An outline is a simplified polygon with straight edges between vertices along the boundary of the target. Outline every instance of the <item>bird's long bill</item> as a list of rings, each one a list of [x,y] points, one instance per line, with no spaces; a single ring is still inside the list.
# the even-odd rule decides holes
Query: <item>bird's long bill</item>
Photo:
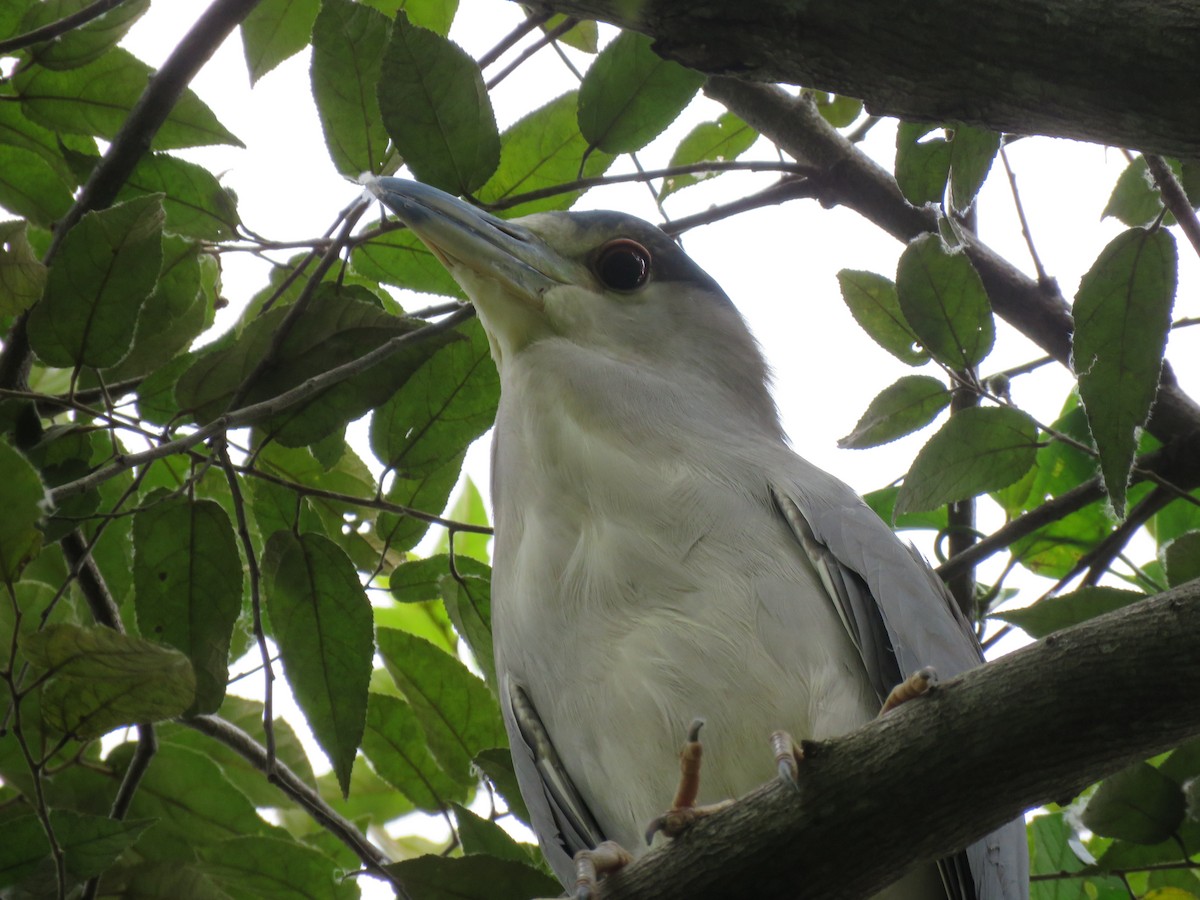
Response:
[[[573,265],[547,246],[540,238],[519,224],[498,218],[472,206],[445,192],[421,183],[392,177],[366,179],[365,187],[407,224],[470,294],[471,272],[488,283],[503,285],[507,293],[520,297],[525,302],[540,308],[542,294],[551,287],[569,282]]]

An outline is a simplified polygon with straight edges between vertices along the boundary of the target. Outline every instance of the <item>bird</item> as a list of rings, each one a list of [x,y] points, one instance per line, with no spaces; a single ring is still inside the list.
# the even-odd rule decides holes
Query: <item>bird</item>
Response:
[[[492,447],[493,558],[492,623],[497,685],[519,785],[544,855],[566,888],[576,882],[576,855],[609,840],[636,857],[645,851],[645,826],[663,811],[679,780],[679,740],[698,718],[706,723],[700,800],[708,803],[745,794],[774,775],[765,739],[777,730],[815,741],[843,734],[874,719],[892,688],[925,666],[948,678],[983,660],[973,631],[936,575],[849,486],[796,454],[781,427],[763,354],[736,307],[719,285],[660,228],[628,214],[608,211],[548,211],[505,220],[422,182],[369,176],[364,186],[417,235],[468,295],[486,334],[501,386]],[[886,900],[1017,900],[1028,896],[1028,862],[1023,822],[1014,820],[948,861],[918,867],[876,897]]]

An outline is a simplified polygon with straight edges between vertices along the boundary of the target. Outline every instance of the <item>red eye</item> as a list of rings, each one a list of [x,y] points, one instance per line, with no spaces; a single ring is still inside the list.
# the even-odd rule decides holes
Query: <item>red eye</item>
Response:
[[[648,249],[631,239],[622,238],[613,241],[601,248],[596,257],[594,267],[596,275],[605,287],[619,291],[632,291],[642,286],[649,278],[652,257]]]

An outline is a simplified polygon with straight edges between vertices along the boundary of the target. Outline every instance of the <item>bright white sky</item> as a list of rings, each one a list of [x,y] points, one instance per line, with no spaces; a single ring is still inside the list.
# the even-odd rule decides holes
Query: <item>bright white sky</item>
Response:
[[[841,268],[868,269],[893,277],[902,246],[849,210],[824,210],[813,201],[795,201],[785,206],[762,210],[693,231],[683,239],[688,252],[720,282],[749,321],[776,373],[776,397],[796,451],[865,492],[883,486],[902,474],[932,430],[865,452],[837,450],[836,439],[850,432],[873,396],[909,369],[874,344],[857,327],[842,302],[835,276]],[[287,61],[250,90],[239,39],[227,41],[192,86],[248,148],[192,150],[183,154],[217,171],[239,197],[242,218],[253,231],[279,240],[300,240],[320,235],[360,190],[342,179],[330,163],[311,99],[307,53]],[[1020,141],[1008,150],[1042,264],[1069,298],[1104,245],[1125,227],[1099,216],[1126,161],[1120,152],[1091,145],[1040,138]],[[574,77],[548,49],[504,82],[493,96],[502,129],[529,110],[574,87]],[[983,240],[1024,271],[1033,273],[1003,170],[994,171],[979,198],[979,230]],[[200,0],[155,3],[124,43],[151,65],[159,65],[208,3]],[[520,22],[521,8],[508,0],[463,0],[451,37],[476,57]],[[1013,383],[1013,400],[1047,424],[1056,417],[1071,382],[1060,368],[1051,367]],[[671,215],[683,216],[766,185],[773,177],[729,173],[713,184],[687,189],[667,200]],[[247,255],[224,256],[224,292],[237,310],[265,281],[265,266]],[[657,212],[644,185],[626,185],[590,192],[580,206],[619,209],[656,221]],[[1200,397],[1200,328],[1189,328],[1173,334],[1170,354],[1184,388]],[[722,108],[702,99],[640,157],[647,168],[663,166],[677,142],[695,123],[714,117]],[[1044,355],[1000,322],[996,350],[985,365],[985,375]],[[1182,263],[1176,317],[1200,315],[1196,295],[1200,277],[1196,256],[1176,230]],[[866,151],[890,169],[894,151],[894,126],[880,125],[865,142]],[[486,490],[486,453],[478,446],[467,460],[472,477]],[[744,159],[772,159],[770,148],[762,142]],[[426,297],[408,303],[425,306]]]

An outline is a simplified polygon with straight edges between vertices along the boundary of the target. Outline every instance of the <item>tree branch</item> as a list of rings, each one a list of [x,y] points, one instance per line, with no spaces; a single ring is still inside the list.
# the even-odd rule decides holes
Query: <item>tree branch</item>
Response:
[[[1063,0],[986,0],[965,4],[950,0],[897,5],[886,0],[850,0],[840,3],[811,3],[800,0],[714,0],[700,4],[685,0],[541,0],[540,7],[576,16],[599,19],[650,35],[659,53],[703,72],[802,85],[864,100],[872,113],[926,121],[956,121],[1006,132],[1060,136],[1187,157],[1200,156],[1200,54],[1195,53],[1195,36],[1200,29],[1200,8],[1193,4],[1129,0],[1084,4]]]
[[[918,862],[948,855],[1034,807],[1069,796],[1096,780],[1200,733],[1200,653],[1200,584],[1199,580],[1059,633],[952,680],[931,693],[844,737],[807,746],[796,789],[775,781],[763,786],[724,812],[705,819],[680,838],[606,880],[604,900],[741,897],[752,883],[756,899],[868,897]]]

